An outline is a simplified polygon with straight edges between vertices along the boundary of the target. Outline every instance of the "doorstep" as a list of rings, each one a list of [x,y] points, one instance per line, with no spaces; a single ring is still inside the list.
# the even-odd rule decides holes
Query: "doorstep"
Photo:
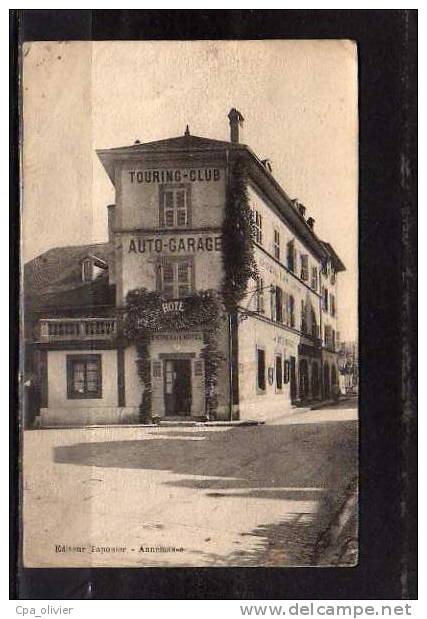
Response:
[[[163,420],[156,423],[142,424],[143,423],[133,424],[106,424],[76,425],[48,425],[32,429],[36,430],[62,430],[67,429],[72,430],[79,429],[83,429],[118,428],[148,428],[171,427],[202,427],[206,426],[213,427],[228,427],[251,426],[263,425],[265,421],[261,419],[259,420],[240,420],[232,421],[222,420],[216,421],[180,420]]]

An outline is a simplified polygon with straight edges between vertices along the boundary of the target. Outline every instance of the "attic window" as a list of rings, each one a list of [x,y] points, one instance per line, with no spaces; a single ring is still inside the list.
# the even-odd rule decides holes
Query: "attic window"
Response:
[[[93,260],[89,258],[86,258],[82,263],[82,281],[84,282],[88,282],[93,280]]]

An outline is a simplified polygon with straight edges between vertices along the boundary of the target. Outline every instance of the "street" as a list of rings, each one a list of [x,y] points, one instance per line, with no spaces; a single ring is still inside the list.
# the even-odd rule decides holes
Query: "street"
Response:
[[[335,522],[351,528],[352,545],[356,534],[356,500],[358,446],[357,403],[355,399],[317,410],[298,410],[264,425],[248,427],[108,427],[25,431],[24,440],[24,560],[26,566],[54,567],[69,566],[275,566],[339,564],[341,554],[332,547],[342,535]],[[347,517],[335,517],[348,503],[353,502]],[[343,564],[355,563],[344,559]]]

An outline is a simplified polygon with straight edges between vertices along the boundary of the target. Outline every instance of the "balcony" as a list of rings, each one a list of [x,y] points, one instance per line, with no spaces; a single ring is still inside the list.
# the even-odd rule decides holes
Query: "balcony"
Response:
[[[82,341],[99,340],[111,340],[117,335],[117,318],[59,318],[57,319],[41,319],[39,322],[39,342],[53,342],[78,340]]]

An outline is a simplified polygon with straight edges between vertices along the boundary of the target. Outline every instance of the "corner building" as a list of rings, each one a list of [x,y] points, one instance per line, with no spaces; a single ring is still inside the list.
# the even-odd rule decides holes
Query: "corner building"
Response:
[[[237,419],[266,418],[287,412],[293,406],[338,395],[338,306],[337,279],[344,266],[330,244],[316,237],[313,218],[307,217],[304,206],[288,196],[275,180],[269,161],[260,161],[250,148],[238,140],[244,117],[236,109],[230,110],[230,142],[192,136],[187,129],[182,137],[98,151],[98,156],[115,189],[115,204],[108,206],[109,243],[83,247],[70,258],[67,285],[60,267],[47,277],[47,294],[37,296],[28,313],[33,322],[32,360],[41,392],[41,426],[135,423],[142,422],[141,403],[145,389],[150,389],[149,407],[151,415],[163,418]],[[203,291],[216,291],[220,300],[224,278],[223,222],[230,184],[237,160],[244,162],[246,190],[253,221],[253,250],[258,276],[248,280],[245,292],[231,315],[221,303],[221,319],[214,339],[220,360],[216,369],[214,410],[207,405],[212,398],[212,387],[208,387],[206,345],[209,328],[204,324],[183,322],[195,295]],[[156,326],[145,331],[144,358],[133,339],[124,336],[129,294],[142,288],[146,299],[156,292],[158,302],[140,308]],[[65,263],[62,252],[71,248],[58,248],[38,258],[26,267],[33,279],[43,259]],[[145,384],[141,377],[141,366],[145,366]]]

